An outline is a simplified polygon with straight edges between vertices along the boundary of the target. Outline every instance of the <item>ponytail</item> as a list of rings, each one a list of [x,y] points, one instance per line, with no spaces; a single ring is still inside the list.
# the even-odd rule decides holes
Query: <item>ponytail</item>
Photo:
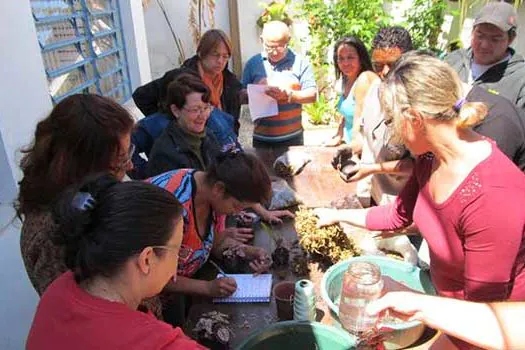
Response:
[[[458,115],[456,124],[458,128],[464,129],[473,127],[479,124],[486,116],[488,112],[488,108],[484,103],[476,102],[466,102],[460,107],[458,111]]]

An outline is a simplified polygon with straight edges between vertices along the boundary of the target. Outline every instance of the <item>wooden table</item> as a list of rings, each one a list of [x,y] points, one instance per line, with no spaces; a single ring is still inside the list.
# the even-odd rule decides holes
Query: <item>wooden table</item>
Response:
[[[356,186],[355,183],[346,183],[340,177],[337,171],[332,167],[331,162],[336,152],[336,148],[329,147],[309,146],[294,146],[287,148],[265,149],[255,149],[254,151],[257,155],[265,164],[272,175],[274,174],[273,167],[273,163],[276,158],[286,151],[295,152],[303,152],[311,156],[312,160],[299,174],[289,179],[289,183],[294,190],[299,194],[306,206],[311,207],[329,207],[331,201],[346,194],[355,193]]]
[[[289,181],[290,185],[295,189],[302,198],[305,204],[310,207],[329,206],[331,201],[337,196],[355,192],[355,185],[345,183],[331,166],[330,162],[336,150],[332,148],[314,147],[290,147],[290,149],[304,151],[310,154],[313,159],[300,174]],[[214,304],[209,300],[203,300],[193,305],[190,310],[187,324],[185,328],[187,334],[191,334],[191,330],[203,313],[215,310],[229,315],[234,336],[231,344],[233,348],[241,343],[253,331],[262,329],[273,323],[278,321],[275,301],[272,297],[271,303],[223,304]],[[274,284],[284,280],[290,280],[295,281],[302,278],[307,278],[314,282],[316,295],[317,317],[317,321],[326,324],[332,324],[334,320],[331,315],[328,307],[321,298],[320,286],[324,271],[317,263],[309,263],[310,271],[309,276],[294,276],[291,271],[285,271],[286,275],[282,276],[282,270],[277,276],[276,271],[272,271]],[[273,227],[274,232],[292,242],[297,238],[293,220],[287,220],[281,225]],[[270,252],[275,248],[272,240],[261,227],[257,227],[255,231],[254,245],[264,248]],[[255,150],[259,157],[263,160],[270,170],[274,160],[283,150]],[[419,341],[410,349],[427,349],[434,340],[435,331],[427,329]]]

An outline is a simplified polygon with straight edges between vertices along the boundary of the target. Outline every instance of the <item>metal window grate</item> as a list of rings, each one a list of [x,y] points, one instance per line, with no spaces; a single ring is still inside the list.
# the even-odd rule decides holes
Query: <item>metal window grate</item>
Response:
[[[49,91],[54,104],[73,94],[80,93],[95,93],[113,98],[121,103],[130,98],[131,90],[129,74],[125,52],[119,10],[118,0],[30,0],[38,37],[49,85]]]

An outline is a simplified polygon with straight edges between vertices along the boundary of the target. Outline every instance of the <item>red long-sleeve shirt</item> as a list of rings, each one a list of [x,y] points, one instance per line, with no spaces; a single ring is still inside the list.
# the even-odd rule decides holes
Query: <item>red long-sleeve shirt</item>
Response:
[[[170,325],[158,320],[152,315],[133,310],[121,303],[113,302],[92,296],[80,288],[75,281],[71,272],[66,272],[55,280],[48,288],[40,301],[28,338],[26,346],[26,350],[51,349],[57,350],[120,349],[155,349],[160,350],[177,349],[200,350],[207,349],[186,336],[180,328],[174,328]]]
[[[369,211],[366,222],[367,228],[371,230],[394,230],[404,227],[414,221],[428,243],[430,252],[432,280],[439,294],[445,296],[476,301],[515,300],[525,300],[525,175],[491,141],[492,147],[491,155],[476,166],[447,200],[439,204],[434,202],[428,190],[428,181],[431,174],[433,156],[428,154],[418,157],[413,174],[395,202],[389,205],[376,207]]]

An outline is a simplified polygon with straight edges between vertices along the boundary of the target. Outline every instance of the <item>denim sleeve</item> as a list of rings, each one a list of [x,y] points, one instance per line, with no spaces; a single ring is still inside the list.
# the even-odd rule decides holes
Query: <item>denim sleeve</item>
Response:
[[[211,112],[211,113],[207,123],[207,128],[215,137],[217,141],[221,147],[227,144],[234,143],[238,145],[237,137],[234,131],[234,118],[230,115],[216,108]]]

